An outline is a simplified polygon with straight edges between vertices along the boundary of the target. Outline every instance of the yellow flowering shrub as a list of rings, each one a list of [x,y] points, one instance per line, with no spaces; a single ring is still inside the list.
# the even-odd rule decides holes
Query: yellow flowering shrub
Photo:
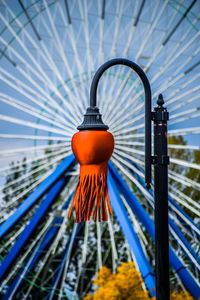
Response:
[[[137,271],[133,262],[126,263],[122,263],[122,265],[117,268],[117,273],[113,275],[107,267],[103,266],[99,272],[96,280],[93,281],[96,286],[96,291],[93,295],[87,294],[84,300],[110,300],[127,299],[125,300],[149,299],[148,292],[144,291],[142,287],[142,280],[139,272]]]
[[[170,300],[184,300],[182,299],[187,300],[193,300],[194,298],[190,295],[189,294],[189,293],[185,291],[181,291],[180,293],[172,292],[170,296]]]
[[[84,300],[139,300],[143,300],[148,299],[155,300],[155,297],[151,298],[148,293],[149,292],[143,290],[142,285],[143,281],[141,277],[140,272],[137,271],[133,262],[126,263],[122,263],[122,265],[117,268],[117,273],[113,274],[106,266],[103,266],[98,273],[97,277],[94,281],[96,288],[94,294],[87,294]],[[170,300],[193,300],[193,297],[188,294],[190,293],[183,291],[179,292],[181,293],[172,292],[170,296]]]

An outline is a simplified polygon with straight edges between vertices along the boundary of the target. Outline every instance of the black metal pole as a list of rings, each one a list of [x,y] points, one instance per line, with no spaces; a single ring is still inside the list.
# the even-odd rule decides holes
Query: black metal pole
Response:
[[[169,289],[169,248],[168,225],[168,169],[169,159],[167,151],[167,120],[169,119],[169,115],[166,108],[162,106],[164,103],[162,95],[160,93],[157,103],[159,107],[155,107],[152,113],[152,119],[154,122],[154,156],[152,156],[152,162],[154,165],[154,188],[155,210],[155,252],[156,274],[156,300],[170,300]]]

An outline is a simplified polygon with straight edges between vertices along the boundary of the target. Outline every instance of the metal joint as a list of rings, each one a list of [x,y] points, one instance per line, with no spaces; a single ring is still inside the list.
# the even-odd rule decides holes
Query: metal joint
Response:
[[[151,164],[155,165],[156,163],[157,165],[158,157],[156,155],[155,156],[151,156]]]
[[[154,155],[155,156],[151,156],[151,164],[156,165],[156,164],[163,165],[169,165],[170,163],[170,161],[169,156],[165,155],[160,156]]]
[[[159,108],[159,111],[156,107],[156,110],[152,112],[151,113],[151,120],[154,121],[168,121],[169,119],[169,113],[165,110],[160,110]]]

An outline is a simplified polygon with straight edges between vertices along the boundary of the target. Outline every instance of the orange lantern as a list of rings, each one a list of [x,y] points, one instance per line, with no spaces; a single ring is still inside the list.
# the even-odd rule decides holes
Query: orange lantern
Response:
[[[92,213],[94,217],[94,221],[108,220],[106,204],[106,197],[109,213],[112,215],[111,205],[110,204],[107,185],[107,175],[108,161],[112,154],[114,147],[114,139],[112,134],[107,131],[108,127],[102,122],[98,107],[89,107],[84,117],[84,122],[77,128],[81,131],[77,133],[72,137],[72,150],[76,159],[80,165],[80,175],[74,198],[69,211],[69,218],[75,203],[76,218],[76,222],[81,222],[83,217],[84,221],[90,220]]]

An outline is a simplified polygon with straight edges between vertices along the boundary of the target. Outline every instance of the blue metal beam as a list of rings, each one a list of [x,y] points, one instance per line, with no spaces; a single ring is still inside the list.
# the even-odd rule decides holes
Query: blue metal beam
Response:
[[[45,299],[45,300],[49,300],[54,299],[55,290],[57,289],[60,283],[61,278],[64,271],[66,259],[67,259],[69,249],[71,242],[72,235],[71,233],[66,244],[65,248],[60,265],[58,267],[53,278],[52,283],[49,294],[47,296]],[[82,220],[82,223],[78,223],[77,226],[76,230],[72,243],[72,252],[73,254],[73,250],[78,240],[77,241],[77,236],[79,236],[84,227],[84,223]]]
[[[111,163],[109,161],[109,170],[113,176],[114,179],[120,192],[123,194],[127,202],[134,213],[143,225],[149,234],[153,241],[155,240],[154,228],[154,224],[138,200],[125,182]],[[172,248],[170,246],[169,251],[170,264],[181,279],[183,283],[188,290],[195,299],[199,299],[197,298],[200,297],[200,289],[199,285],[187,268],[180,260]]]
[[[185,246],[193,257],[198,264],[200,264],[200,256],[196,253],[194,249],[187,240],[181,232],[179,228],[176,225],[170,218],[169,220],[169,224],[181,241],[183,245],[180,244],[180,246],[182,250],[190,261],[195,266],[194,262],[193,261],[190,256],[189,257],[183,246]],[[174,239],[176,240],[175,236]],[[178,244],[178,239],[177,242]]]
[[[55,184],[50,190],[48,194],[44,200],[42,202],[35,212],[33,216],[28,224],[20,235],[18,239],[13,246],[3,261],[0,266],[0,280],[3,280],[2,279],[8,270],[12,265],[12,264],[23,248],[41,220],[53,203],[58,197],[60,194],[66,183],[66,178],[61,178],[60,180],[55,183]]]
[[[182,243],[180,246],[181,248],[188,258],[193,265],[194,267],[195,265],[193,259],[191,258],[185,250],[185,246],[193,257],[199,264],[200,260],[200,257],[191,246],[178,227],[170,217],[169,216],[168,222],[171,227],[175,232],[177,236],[178,236]],[[183,211],[181,207],[178,206],[170,196],[169,195],[169,200],[174,206],[175,204],[176,209],[182,213],[192,224],[196,229],[200,231],[198,227],[188,215]],[[135,172],[132,169],[128,168],[130,172],[134,175],[143,187],[153,196],[153,194],[152,190],[148,190],[146,189],[146,185],[143,179]],[[127,159],[127,161],[129,161],[129,163],[133,164],[136,169],[137,167],[140,171],[144,172],[144,171],[140,166],[139,168],[136,164]],[[152,211],[155,209],[153,208],[155,207],[151,206]],[[188,225],[184,220],[184,225],[186,224]]]
[[[169,224],[179,238],[182,242],[182,243],[180,246],[183,251],[187,256],[191,263],[195,266],[194,262],[193,261],[190,256],[189,257],[183,246],[185,246],[193,257],[197,262],[200,262],[200,257],[191,246],[178,227],[170,217],[168,219]],[[198,229],[198,227],[188,215],[183,211],[181,207],[178,206],[170,196],[169,195],[169,200],[174,206],[175,204],[176,209],[182,213],[191,223]],[[146,189],[146,185],[143,179],[135,172],[129,168],[129,170],[137,179],[144,188],[153,196],[153,194],[152,190],[148,190]],[[127,159],[130,162],[128,163],[132,163],[137,169],[137,165]],[[152,211],[155,209],[153,208],[155,207],[151,206]],[[144,171],[140,166],[140,170],[144,172]]]
[[[197,224],[193,221],[187,213],[171,198],[173,197],[168,196],[169,200],[169,203],[170,201],[172,205],[174,205],[177,210],[188,220],[189,220],[193,227],[197,229],[196,230],[195,232],[200,236],[200,229]],[[129,168],[128,169],[137,179],[144,188],[153,196],[153,192],[151,189],[147,190],[146,187],[146,185],[143,179],[133,170]],[[144,173],[144,169],[140,166],[139,166],[135,163],[126,158],[125,160],[126,160],[136,168],[142,172]],[[189,224],[184,221],[183,220],[180,216],[179,218],[181,222],[181,223],[187,227],[187,229],[191,229],[189,230],[192,231]],[[169,208],[170,212],[172,209]],[[154,208],[152,207],[151,207],[152,209]],[[199,234],[197,232],[198,230]]]
[[[45,193],[49,192],[48,191],[55,182],[72,166],[75,161],[74,155],[72,154],[65,159],[64,159],[51,175],[42,182],[24,201],[15,211],[0,227],[0,238],[2,238],[7,231],[10,230],[13,225],[30,209],[36,201],[38,201]]]
[[[147,258],[144,253],[137,235],[134,230],[125,208],[120,198],[119,193],[117,193],[117,188],[114,180],[110,172],[108,172],[108,186],[111,203],[113,209],[124,234],[128,242],[130,247],[133,252],[140,270],[142,276],[145,282],[151,296],[155,296],[155,276],[150,264]]]
[[[33,250],[33,254],[29,256],[25,263],[24,262],[25,267],[24,268],[22,267],[11,285],[8,289],[2,300],[4,300],[9,299],[10,295],[15,295],[18,289],[20,288],[29,272],[31,271],[35,264],[39,259],[43,252],[47,247],[55,236],[56,235],[59,228],[58,226],[54,226],[61,224],[63,220],[63,217],[56,217],[52,222],[51,226],[49,227]],[[72,199],[74,192],[69,196],[69,197],[67,201],[64,204],[62,208],[64,210],[68,209],[69,204]],[[26,269],[26,271],[24,274],[24,269]]]
[[[39,240],[39,245],[36,245],[33,251],[33,254],[29,256],[29,257],[24,264],[25,266],[21,268],[17,275],[15,279],[4,295],[2,299],[2,300],[15,299],[13,298],[17,291],[25,280],[31,270],[35,264],[39,259],[43,252],[54,238],[59,228],[58,226],[53,226],[61,223],[63,218],[55,218],[52,223],[51,227],[49,227],[42,237],[40,241]],[[26,270],[26,272],[23,271]]]
[[[188,220],[189,220],[193,227],[196,228],[196,231],[194,232],[198,231],[199,233],[199,234],[197,233],[200,237],[200,229],[197,224],[194,223],[194,222],[186,212],[173,200],[171,196],[168,196],[169,202],[173,205],[174,205],[177,210]],[[146,189],[146,185],[143,179],[135,172],[132,169],[128,168],[130,172],[134,175],[143,187],[153,196],[153,193],[151,189],[149,190]],[[140,170],[140,171],[144,173],[144,169],[131,161],[129,159],[125,159],[136,168]],[[179,218],[180,220],[183,225],[186,225],[187,229],[190,229],[192,231],[189,224],[184,221],[183,220],[180,216]],[[172,209],[169,208],[170,212]],[[170,218],[168,219],[172,221]],[[174,225],[177,227],[175,224]],[[153,207],[152,208],[153,210]]]
[[[170,201],[172,205],[175,206],[176,209],[188,220],[189,220],[193,227],[197,228],[196,229],[195,231],[198,235],[200,238],[200,229],[197,224],[194,223],[194,222],[182,208],[172,199],[173,198],[169,196],[169,203]],[[179,216],[179,219],[181,219],[181,222],[184,223],[185,226],[192,231],[189,224],[182,220],[184,219],[181,218]],[[197,229],[198,233],[196,231]]]

